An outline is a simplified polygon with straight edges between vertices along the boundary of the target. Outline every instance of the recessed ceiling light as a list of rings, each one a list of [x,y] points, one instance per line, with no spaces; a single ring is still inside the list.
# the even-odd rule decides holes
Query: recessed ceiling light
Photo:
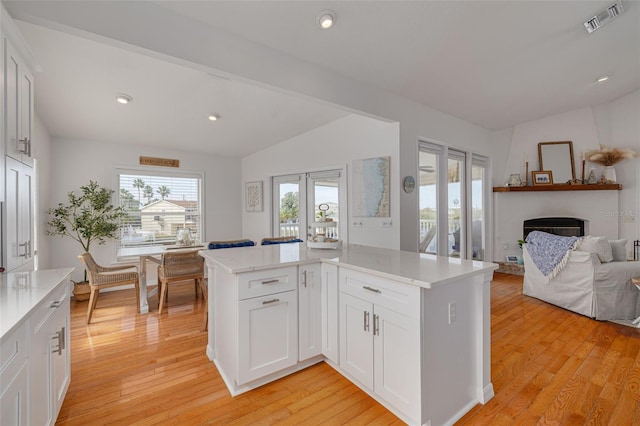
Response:
[[[117,94],[115,98],[118,103],[123,104],[127,104],[132,102],[133,100],[134,99],[130,96],[125,94]]]
[[[601,83],[607,81],[609,79],[609,75],[604,75],[600,77],[596,80],[597,83]]]
[[[336,13],[331,10],[323,10],[318,17],[318,24],[320,28],[325,30],[331,28],[335,24],[336,20]]]
[[[213,113],[208,115],[208,119],[211,121],[216,121],[220,119],[220,115],[218,114]]]

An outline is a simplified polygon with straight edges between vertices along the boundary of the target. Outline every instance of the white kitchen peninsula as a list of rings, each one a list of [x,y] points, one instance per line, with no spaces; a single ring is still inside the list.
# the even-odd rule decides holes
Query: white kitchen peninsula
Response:
[[[494,396],[490,373],[490,283],[496,264],[348,244],[340,250],[309,249],[303,243],[200,251],[209,269],[209,336],[207,355],[216,365],[232,395],[242,393],[321,361],[325,361],[407,423],[421,425],[452,424],[478,403],[485,403]]]

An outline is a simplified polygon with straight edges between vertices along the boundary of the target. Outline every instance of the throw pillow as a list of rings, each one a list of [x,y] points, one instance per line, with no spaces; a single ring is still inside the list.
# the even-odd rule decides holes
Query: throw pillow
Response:
[[[622,261],[626,261],[627,258],[626,253],[626,247],[627,239],[620,239],[618,240],[608,240],[611,246],[613,258],[613,262]]]
[[[605,237],[601,237],[585,236],[580,243],[576,250],[583,251],[597,254],[599,259],[603,263],[607,263],[613,260],[612,250],[611,246],[608,241]]]

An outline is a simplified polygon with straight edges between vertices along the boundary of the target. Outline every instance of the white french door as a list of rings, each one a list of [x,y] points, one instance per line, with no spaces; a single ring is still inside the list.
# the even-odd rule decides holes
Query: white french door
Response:
[[[487,249],[488,212],[487,208],[488,192],[488,158],[479,155],[449,148],[445,146],[429,142],[419,142],[419,203],[420,207],[419,222],[420,242],[419,251],[446,256],[479,260],[483,260]]]
[[[272,177],[273,211],[273,223],[272,236],[292,236],[306,241],[313,231],[312,224],[318,219],[321,214],[337,223],[336,228],[326,228],[331,234],[326,237],[347,240],[346,181],[346,174],[343,169],[334,169],[330,170],[279,176]]]

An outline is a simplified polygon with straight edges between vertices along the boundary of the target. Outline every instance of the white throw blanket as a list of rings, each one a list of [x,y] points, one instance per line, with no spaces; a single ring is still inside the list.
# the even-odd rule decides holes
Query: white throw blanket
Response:
[[[547,283],[556,276],[566,264],[570,256],[570,252],[575,249],[581,239],[580,237],[570,237],[560,236],[539,231],[533,231],[526,237],[527,250],[533,262],[545,277]]]

